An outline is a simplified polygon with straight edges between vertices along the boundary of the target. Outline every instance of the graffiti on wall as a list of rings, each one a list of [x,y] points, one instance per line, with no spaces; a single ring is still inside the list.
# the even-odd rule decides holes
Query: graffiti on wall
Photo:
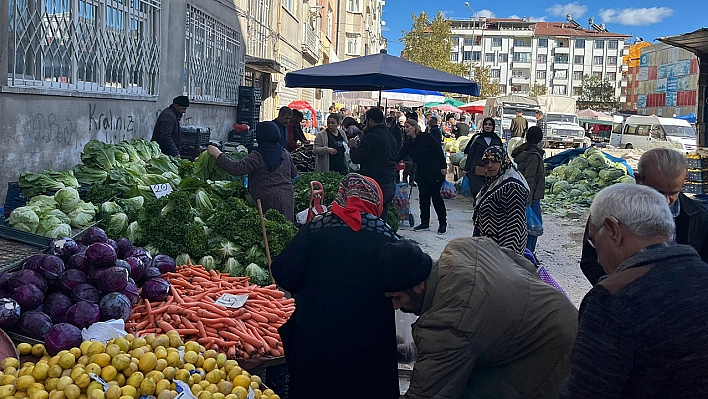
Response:
[[[47,114],[37,113],[31,120],[31,125],[29,129],[29,137],[32,142],[36,144],[51,144],[57,146],[72,147],[76,149],[79,148],[79,136],[76,122],[72,120],[69,116],[52,113]]]
[[[104,134],[99,139],[108,143],[114,143],[128,139],[129,134],[135,129],[135,119],[133,115],[114,115],[112,109],[105,112],[98,112],[96,104],[89,104],[89,132],[98,132]]]

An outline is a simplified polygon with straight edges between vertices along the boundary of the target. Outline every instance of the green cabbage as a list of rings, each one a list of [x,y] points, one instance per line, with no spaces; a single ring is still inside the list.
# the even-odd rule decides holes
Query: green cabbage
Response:
[[[135,243],[139,243],[143,241],[143,234],[142,230],[137,221],[133,221],[133,222],[129,224],[126,230],[126,236],[131,242]]]
[[[187,265],[191,263],[192,263],[190,256],[184,253],[179,255],[175,258],[175,262],[177,266]]]
[[[250,282],[258,285],[263,286],[271,284],[272,282],[271,278],[268,272],[256,264],[252,263],[245,267],[245,276],[248,277]]]
[[[116,202],[108,201],[106,202],[105,202],[101,205],[101,209],[105,218],[105,216],[117,213],[124,211],[123,210],[120,205],[119,206]]]
[[[73,211],[76,209],[80,199],[79,193],[76,189],[69,187],[65,187],[55,193],[54,198],[57,203],[60,210],[66,213]]]
[[[95,218],[96,212],[96,208],[93,204],[80,201],[76,209],[66,214],[71,220],[71,226],[74,228],[82,228],[87,227],[92,224]]]
[[[56,209],[48,211],[40,216],[40,221],[44,218],[50,217],[54,217],[60,220],[61,223],[70,224],[70,218],[64,213],[61,210],[57,209]]]
[[[636,183],[635,179],[632,177],[628,175],[626,175],[619,178],[618,183],[623,183],[632,184]]]
[[[598,176],[598,172],[595,171],[591,169],[587,168],[588,169],[583,170],[583,174],[585,178],[585,179],[590,180],[596,179]]]
[[[39,225],[36,230],[36,234],[45,236],[49,230],[50,231],[59,225],[62,224],[62,220],[55,216],[50,216],[48,217],[44,217],[40,219]]]
[[[599,167],[607,163],[608,161],[606,157],[600,152],[598,152],[600,151],[592,153],[587,159],[588,163],[591,167]]]
[[[44,214],[45,213],[57,209],[58,205],[53,196],[42,195],[38,195],[31,198],[27,205],[30,206],[34,206],[40,209],[40,213]]]
[[[106,231],[109,237],[122,237],[127,228],[129,224],[128,216],[124,213],[120,212],[109,216]]]
[[[611,168],[607,169],[605,169],[599,172],[599,178],[607,182],[611,182],[615,180],[620,178],[625,175],[625,171],[617,169]]]
[[[51,229],[47,230],[43,235],[53,239],[61,237],[72,237],[72,231],[71,226],[65,223],[60,223]]]
[[[466,136],[462,136],[456,139],[457,144],[457,148],[459,152],[464,152],[465,149],[471,138],[471,134]]]
[[[568,182],[575,182],[584,178],[584,175],[582,170],[574,166],[569,166],[564,170],[565,177]]]
[[[25,206],[23,207],[19,207],[13,210],[10,214],[7,221],[12,228],[26,232],[35,233],[40,223],[37,213],[30,207]]]
[[[215,202],[214,202],[206,191],[200,188],[197,192],[195,198],[196,208],[203,214],[211,214],[214,210],[215,206]]]
[[[588,167],[588,160],[583,157],[578,156],[570,161],[568,165],[575,167],[579,169],[584,169]]]
[[[199,260],[199,264],[205,268],[207,270],[216,270],[217,268],[216,262],[214,258],[212,256],[208,255],[203,257]]]
[[[553,194],[557,194],[570,190],[570,185],[567,181],[563,180],[562,180],[555,183],[552,188],[552,192]]]
[[[218,250],[218,254],[223,258],[228,258],[232,257],[236,255],[240,252],[240,248],[231,242],[229,241],[222,241],[219,245]]]
[[[578,189],[574,188],[569,191],[568,194],[571,197],[578,197],[582,195],[582,191]]]

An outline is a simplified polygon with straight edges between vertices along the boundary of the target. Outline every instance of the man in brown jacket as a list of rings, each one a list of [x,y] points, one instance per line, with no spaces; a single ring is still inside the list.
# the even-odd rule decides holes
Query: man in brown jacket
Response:
[[[556,398],[560,386],[569,374],[571,353],[577,331],[577,310],[562,293],[541,281],[536,275],[534,266],[523,257],[498,246],[489,237],[455,238],[446,247],[436,264],[417,247],[407,241],[385,244],[379,255],[379,263],[385,294],[392,300],[394,308],[420,316],[413,326],[413,335],[419,354],[405,398],[410,399],[479,399]]]
[[[510,128],[511,136],[514,137],[524,137],[528,129],[528,123],[523,116],[523,112],[520,109],[516,111],[516,117],[511,120]]]

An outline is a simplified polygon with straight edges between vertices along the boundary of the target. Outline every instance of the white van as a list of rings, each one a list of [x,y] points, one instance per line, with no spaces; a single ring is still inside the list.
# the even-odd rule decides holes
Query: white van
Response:
[[[665,118],[653,116],[629,116],[620,124],[615,124],[610,139],[610,145],[619,148],[635,148],[645,150],[658,147],[672,148],[686,153],[695,151],[696,145],[696,132],[688,122],[684,120],[673,118]]]

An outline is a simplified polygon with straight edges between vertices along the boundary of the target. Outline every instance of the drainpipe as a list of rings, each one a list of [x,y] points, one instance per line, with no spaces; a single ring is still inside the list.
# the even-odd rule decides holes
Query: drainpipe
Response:
[[[339,36],[340,24],[341,4],[341,0],[337,0],[337,9],[336,30],[335,37],[336,41],[335,48],[335,53],[337,53],[337,57],[339,57],[339,46],[340,40]]]
[[[276,49],[274,57],[276,62],[280,63],[279,59],[281,46],[281,40],[282,24],[283,14],[282,5],[280,1],[276,1],[278,9],[277,36]],[[274,97],[273,112],[273,117],[276,118],[276,111],[278,108],[278,93],[277,91]],[[281,67],[282,70],[282,64]]]

